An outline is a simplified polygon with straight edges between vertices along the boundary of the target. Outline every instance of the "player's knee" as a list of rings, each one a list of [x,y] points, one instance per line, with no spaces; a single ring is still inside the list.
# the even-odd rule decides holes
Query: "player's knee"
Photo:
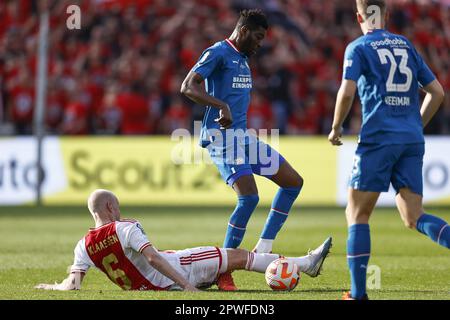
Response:
[[[293,170],[292,170],[289,176],[289,178],[287,182],[287,186],[285,187],[294,188],[298,188],[299,190],[302,189],[304,182],[303,178],[300,175],[297,171]]]
[[[346,211],[345,209],[345,214],[348,222],[349,220],[350,222],[354,220],[355,218],[355,216],[353,210],[347,206]]]
[[[412,217],[404,217],[403,220],[405,226],[410,229],[414,229],[416,228],[417,220],[416,218]]]
[[[404,224],[407,228],[414,229],[416,228],[417,221],[422,214],[423,212],[423,207],[419,205],[417,206],[399,207],[399,211]]]
[[[304,179],[299,175],[301,174],[296,173],[295,178],[295,187],[296,187],[300,189],[302,189],[304,183]]]
[[[404,224],[407,228],[411,229],[415,229],[416,227],[416,221],[407,219],[404,220]]]
[[[347,221],[351,223],[349,224],[361,223],[365,223],[369,220],[370,214],[369,210],[364,210],[364,208],[356,208],[349,206],[348,205],[345,211]]]
[[[230,223],[238,227],[242,228],[246,228],[249,219],[256,207],[259,201],[259,197],[257,193],[252,195],[239,196],[236,208],[230,218]]]
[[[247,195],[239,198],[242,199],[245,203],[245,204],[249,206],[256,207],[259,202],[259,195],[257,194],[253,194],[251,195]]]

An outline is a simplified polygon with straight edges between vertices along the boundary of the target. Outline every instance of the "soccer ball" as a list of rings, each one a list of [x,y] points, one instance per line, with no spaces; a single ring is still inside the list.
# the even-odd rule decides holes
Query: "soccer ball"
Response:
[[[266,282],[272,290],[279,291],[290,291],[294,289],[297,285],[300,279],[300,275],[298,266],[293,262],[284,258],[279,258],[270,263],[266,270],[265,274],[265,278]]]

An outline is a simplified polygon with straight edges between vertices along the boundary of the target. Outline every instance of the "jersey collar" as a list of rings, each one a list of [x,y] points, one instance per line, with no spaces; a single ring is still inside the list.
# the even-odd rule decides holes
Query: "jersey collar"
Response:
[[[237,48],[232,42],[231,40],[227,38],[226,40],[225,38],[226,43],[234,49],[237,53],[241,54],[241,53]]]
[[[385,29],[371,29],[366,32],[369,33],[381,32],[385,31]]]
[[[111,222],[106,223],[98,227],[90,228],[89,227],[89,231],[95,231],[107,226],[113,224],[111,223],[115,223],[115,221],[111,221]]]
[[[245,57],[247,57],[243,52],[239,51],[235,45],[233,44],[231,40],[227,38],[226,40],[225,38],[225,42],[237,53]]]

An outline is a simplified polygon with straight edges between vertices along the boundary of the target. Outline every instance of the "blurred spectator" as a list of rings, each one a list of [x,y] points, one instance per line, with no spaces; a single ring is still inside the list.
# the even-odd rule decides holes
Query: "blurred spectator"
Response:
[[[342,75],[342,61],[346,45],[361,34],[354,12],[354,1],[280,0],[249,1],[217,0],[59,0],[51,1],[49,47],[49,75],[46,120],[48,132],[54,134],[155,134],[168,133],[178,127],[192,128],[192,120],[201,120],[204,108],[195,107],[188,101],[181,99],[178,91],[183,78],[194,64],[204,49],[230,35],[238,17],[238,10],[250,7],[259,7],[266,12],[271,26],[261,49],[250,61],[253,77],[253,99],[249,108],[248,125],[254,128],[279,128],[281,133],[296,134],[328,134],[334,109],[334,101]],[[0,5],[0,78],[2,83],[0,123],[13,123],[17,134],[31,134],[37,61],[38,22],[38,0],[2,0]],[[390,0],[389,30],[403,34],[411,40],[443,84],[446,92],[450,91],[450,6],[446,1],[412,0]],[[447,96],[443,107],[425,130],[429,134],[450,134],[450,100]],[[66,29],[67,5],[80,4],[82,15],[82,30]],[[356,133],[361,116],[360,105],[356,101],[350,117],[345,124],[347,132]]]
[[[170,134],[175,130],[181,128],[189,129],[191,125],[191,112],[189,106],[186,105],[183,99],[179,96],[175,96],[172,103],[171,103],[162,120],[162,128],[159,130],[163,133]]]
[[[58,84],[49,84],[47,94],[46,114],[45,116],[47,133],[52,134],[58,134],[60,129],[59,126],[63,119],[65,110],[63,109],[66,104],[66,100],[65,96],[62,91],[58,90]]]
[[[122,111],[118,104],[117,99],[117,91],[115,88],[111,87],[105,94],[98,110],[96,119],[97,119],[96,127],[98,133],[102,134],[106,134],[113,135],[121,133]]]
[[[248,128],[258,130],[263,129],[267,129],[269,130],[273,128],[273,116],[271,106],[268,100],[259,92],[255,91],[252,95],[251,100],[249,107],[248,114]]]
[[[150,125],[150,111],[145,97],[139,90],[138,86],[133,86],[132,91],[119,93],[117,97],[117,103],[120,109],[122,115],[122,119],[120,133],[127,135],[141,135],[153,133],[153,129]]]
[[[28,135],[32,133],[32,126],[35,92],[33,79],[25,66],[19,70],[15,79],[8,84],[10,87],[8,91],[8,108],[10,113],[11,119],[14,123],[17,134],[22,135]]]
[[[89,106],[86,104],[89,102],[84,95],[80,94],[80,93],[77,89],[73,89],[69,94],[69,99],[66,107],[65,108],[64,114],[62,122],[61,130],[63,134],[74,135],[84,135],[88,134],[88,122]]]
[[[317,106],[312,100],[308,100],[304,106],[296,105],[293,110],[292,114],[288,121],[287,132],[289,134],[295,135],[300,134],[320,134],[320,110]]]

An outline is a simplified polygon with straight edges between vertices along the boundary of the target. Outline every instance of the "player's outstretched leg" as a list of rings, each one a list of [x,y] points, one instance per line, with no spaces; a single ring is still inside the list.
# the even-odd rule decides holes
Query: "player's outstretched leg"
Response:
[[[450,228],[447,222],[437,217],[429,214],[423,213],[416,223],[416,229],[423,234],[426,235],[434,241],[443,246],[450,249]]]
[[[273,242],[278,233],[286,220],[293,204],[297,198],[303,185],[303,180],[299,174],[286,162],[283,162],[277,174],[272,177],[272,180],[280,186],[280,187],[272,203],[271,209],[260,238],[254,249],[254,252],[261,253],[271,253]]]
[[[408,188],[401,188],[396,197],[397,206],[401,215],[402,219],[407,227],[412,228],[427,236],[435,242],[447,248],[450,248],[450,228],[447,222],[435,216],[425,213],[422,204],[422,195],[413,192]]]
[[[332,239],[333,238],[329,237],[317,248],[315,250],[308,252],[308,255],[299,257],[285,257],[286,259],[291,260],[298,266],[300,271],[312,277],[317,277],[320,273],[324,261],[328,255],[332,246]],[[248,252],[248,258],[247,263],[245,269],[250,271],[254,271],[264,273],[270,263],[276,259],[280,258],[280,255],[276,254],[264,253],[260,253]]]
[[[283,256],[278,254],[266,253],[257,253],[239,249],[227,249],[228,257],[228,271],[232,271],[242,269],[263,273],[265,272],[270,263]],[[309,252],[308,255],[299,257],[283,257],[292,261],[298,265],[300,271],[312,277],[315,277],[319,275],[324,261],[328,255],[332,246],[332,238],[329,237],[318,247],[314,250]]]

